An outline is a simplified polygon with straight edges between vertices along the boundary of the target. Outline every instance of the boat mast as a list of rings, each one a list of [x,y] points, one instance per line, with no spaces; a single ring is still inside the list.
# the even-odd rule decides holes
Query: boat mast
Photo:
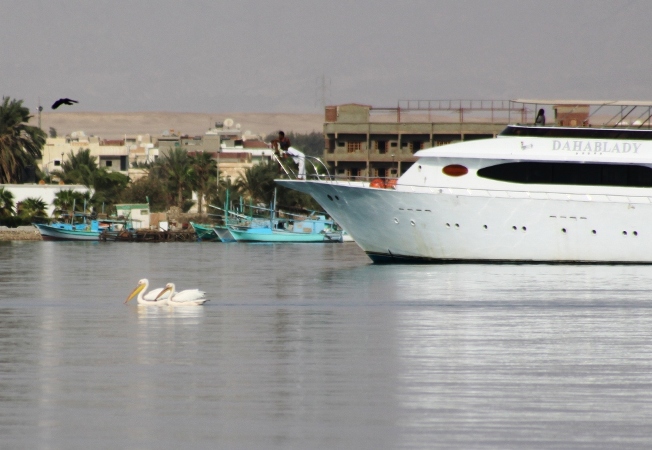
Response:
[[[275,187],[274,193],[273,202],[270,209],[271,209],[270,222],[270,229],[273,229],[273,225],[275,218],[276,198],[277,194],[277,190]]]
[[[229,210],[228,206],[229,200],[229,189],[227,186],[226,192],[225,211],[225,217],[224,222],[225,220],[225,226],[228,226],[228,222]]]

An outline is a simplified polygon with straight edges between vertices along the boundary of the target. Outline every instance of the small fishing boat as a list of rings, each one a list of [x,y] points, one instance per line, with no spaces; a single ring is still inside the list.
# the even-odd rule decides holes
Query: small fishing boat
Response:
[[[318,216],[301,220],[277,219],[267,223],[265,226],[249,227],[229,227],[231,233],[237,242],[271,242],[294,243],[315,243],[342,242],[342,232],[335,229],[335,226],[332,220],[327,220],[325,216]]]
[[[106,230],[112,230],[117,222],[111,221],[88,220],[82,223],[76,224],[60,222],[55,222],[51,224],[43,224],[35,223],[33,224],[38,230],[43,240],[55,240],[59,241],[63,240],[72,241],[98,241],[101,233]]]
[[[282,218],[277,217],[276,208],[276,191],[275,189],[273,202],[269,210],[270,216],[268,220],[260,220],[246,227],[229,226],[230,231],[237,242],[265,242],[288,243],[316,243],[343,242],[342,230],[337,228],[333,220],[327,219],[325,215],[315,214],[308,217],[285,213],[285,215],[299,218],[300,219]]]
[[[220,240],[215,230],[213,225],[207,224],[202,224],[196,223],[191,221],[190,223],[194,230],[197,236],[197,241],[213,241]]]

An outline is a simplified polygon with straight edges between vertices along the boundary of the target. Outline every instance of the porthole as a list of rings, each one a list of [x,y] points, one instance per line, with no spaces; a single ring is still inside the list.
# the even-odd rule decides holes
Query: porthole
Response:
[[[517,227],[515,226],[511,227],[514,229],[512,230],[517,230]]]
[[[483,229],[488,229],[488,226],[486,225],[482,226],[485,228]]]
[[[399,219],[398,218],[394,218],[394,222],[397,224],[399,224]]]
[[[459,224],[456,223],[455,226],[457,228],[461,227],[459,225]]]
[[[415,221],[413,220],[411,220],[410,223],[413,227],[416,225]]]
[[[597,232],[596,230],[592,230],[592,232],[594,235],[598,233]]]
[[[628,232],[624,231],[621,233],[626,236],[628,234],[626,233]]]
[[[524,225],[522,228],[523,231],[527,231],[527,229]]]
[[[636,231],[634,231],[633,234],[634,236],[638,236],[638,232]]]
[[[335,196],[335,199],[339,201],[340,200],[338,196]]]
[[[468,168],[462,165],[456,164],[452,164],[454,165],[450,165],[443,167],[442,171],[445,175],[456,177],[466,175],[468,172]]]
[[[330,199],[329,200],[333,201],[333,197],[329,194],[326,196]]]
[[[568,232],[567,231],[566,228],[562,228],[561,232],[562,231],[564,233]]]
[[[450,228],[450,224],[448,223],[445,224],[447,228]]]

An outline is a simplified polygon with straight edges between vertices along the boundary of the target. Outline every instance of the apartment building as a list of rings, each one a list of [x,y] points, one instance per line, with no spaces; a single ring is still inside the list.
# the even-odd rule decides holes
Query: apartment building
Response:
[[[527,121],[528,109],[522,104],[509,101],[446,101],[400,101],[397,107],[381,108],[358,104],[348,104],[326,107],[324,128],[325,148],[323,158],[331,167],[336,175],[344,177],[398,177],[416,161],[415,153],[419,150],[458,141],[495,137],[511,121]]]

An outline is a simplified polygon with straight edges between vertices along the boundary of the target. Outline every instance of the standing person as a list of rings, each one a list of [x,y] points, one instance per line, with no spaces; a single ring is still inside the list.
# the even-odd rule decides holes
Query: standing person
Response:
[[[540,126],[545,126],[545,113],[544,109],[540,109],[537,116],[535,121],[535,125]]]
[[[279,149],[284,152],[288,151],[291,145],[290,139],[286,137],[284,131],[279,131],[278,135],[278,139],[273,140],[271,144],[273,149],[274,149],[277,156],[280,156]]]

